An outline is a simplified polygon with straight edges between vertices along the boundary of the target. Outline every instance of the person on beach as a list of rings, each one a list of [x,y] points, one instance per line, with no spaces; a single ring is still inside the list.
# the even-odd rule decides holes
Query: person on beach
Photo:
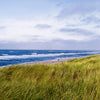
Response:
[[[58,59],[58,63],[59,61],[61,59]]]

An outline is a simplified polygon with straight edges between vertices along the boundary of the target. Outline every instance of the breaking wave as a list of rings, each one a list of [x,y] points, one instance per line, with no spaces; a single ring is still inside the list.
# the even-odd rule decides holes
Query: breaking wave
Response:
[[[0,60],[4,60],[17,59],[23,59],[30,58],[43,57],[47,57],[60,56],[67,55],[71,55],[84,54],[98,54],[98,52],[86,52],[84,53],[57,53],[45,54],[41,54],[33,53],[30,55],[14,55],[2,54],[2,56],[0,56]]]

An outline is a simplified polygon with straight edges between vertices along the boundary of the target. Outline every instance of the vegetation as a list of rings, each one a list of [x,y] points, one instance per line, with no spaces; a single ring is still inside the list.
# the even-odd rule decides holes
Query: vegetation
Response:
[[[76,59],[66,62],[53,65],[55,64],[51,64],[47,65],[42,64],[30,65],[18,65],[10,67],[5,67],[0,69],[0,100],[100,100],[100,55],[93,55],[95,56],[91,56],[84,58]]]

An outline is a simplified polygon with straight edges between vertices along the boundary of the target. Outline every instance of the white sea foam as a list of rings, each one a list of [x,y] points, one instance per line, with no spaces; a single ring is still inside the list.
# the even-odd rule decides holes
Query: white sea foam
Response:
[[[32,53],[32,55],[37,55],[37,53]]]
[[[7,55],[3,56],[0,56],[0,60],[15,59],[21,59],[28,58],[41,57],[47,57],[51,56],[49,57],[54,56],[58,56],[63,55],[65,54],[59,53],[57,54],[38,54],[26,55],[10,55],[12,56],[9,55],[5,56]]]
[[[92,54],[90,55],[98,53],[96,52],[85,52],[83,53],[58,53],[52,54],[54,53],[48,54],[42,54],[32,53],[32,55],[13,55],[1,54],[4,56],[0,56],[0,60],[4,60],[17,59],[23,59],[30,58],[43,57],[51,57],[56,56],[69,55],[82,54]]]
[[[2,56],[8,56],[8,54],[2,54]]]
[[[8,51],[11,52],[15,52],[13,51]]]

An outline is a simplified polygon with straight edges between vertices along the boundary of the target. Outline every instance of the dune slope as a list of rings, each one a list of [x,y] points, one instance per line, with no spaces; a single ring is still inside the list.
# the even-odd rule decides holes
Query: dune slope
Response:
[[[95,56],[91,56],[84,58],[74,59],[69,61],[57,64],[50,64],[46,65],[42,64],[30,65],[18,65],[9,67],[5,67],[0,69],[0,100],[99,100],[100,98],[100,55],[93,55]]]

